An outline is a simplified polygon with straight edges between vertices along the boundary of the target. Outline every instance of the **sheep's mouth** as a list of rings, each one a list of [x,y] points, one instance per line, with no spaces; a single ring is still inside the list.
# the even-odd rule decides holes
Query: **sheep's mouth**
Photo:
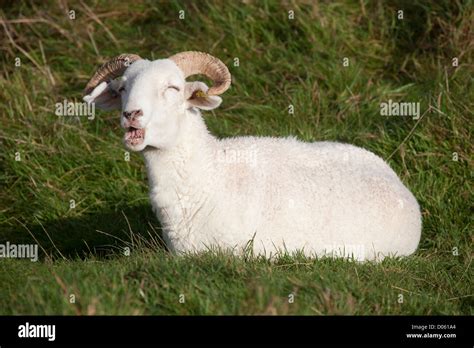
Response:
[[[141,128],[128,127],[125,134],[125,141],[127,144],[132,145],[132,146],[141,144],[144,140],[145,134],[145,129]]]

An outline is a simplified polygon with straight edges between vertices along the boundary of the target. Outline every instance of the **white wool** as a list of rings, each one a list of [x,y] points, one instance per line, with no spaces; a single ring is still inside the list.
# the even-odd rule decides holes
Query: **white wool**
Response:
[[[127,71],[123,80],[128,82],[127,91],[122,93],[122,111],[129,111],[138,108],[144,112],[140,122],[146,132],[143,144],[129,148],[143,153],[149,178],[150,198],[153,208],[164,228],[163,235],[169,249],[177,253],[197,252],[216,247],[231,249],[238,255],[250,244],[255,254],[270,257],[278,253],[302,251],[306,256],[349,256],[359,260],[380,260],[386,256],[403,256],[413,254],[419,242],[421,231],[421,215],[417,201],[389,166],[375,154],[351,145],[334,142],[304,143],[293,138],[239,137],[219,140],[209,133],[200,112],[183,91],[188,86],[176,65],[168,60],[147,61],[143,60],[133,64]],[[209,103],[215,107],[222,101],[213,96]],[[170,83],[179,89],[166,90]]]
[[[416,250],[421,234],[421,217],[417,201],[392,170],[382,159],[363,149],[350,145],[332,142],[303,143],[291,138],[272,138],[242,137],[219,140],[208,133],[199,112],[186,112],[183,129],[176,147],[166,150],[147,149],[144,154],[149,180],[151,201],[159,220],[163,223],[165,240],[170,249],[177,252],[200,251],[215,245],[241,252],[251,239],[254,253],[269,255],[282,251],[291,252],[302,250],[307,256],[351,256],[360,260],[370,260],[389,255],[409,255]]]

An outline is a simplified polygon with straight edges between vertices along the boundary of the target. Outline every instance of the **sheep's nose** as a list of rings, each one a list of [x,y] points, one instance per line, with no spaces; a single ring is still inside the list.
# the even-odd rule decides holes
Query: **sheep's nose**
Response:
[[[143,115],[143,114],[142,110],[135,110],[131,111],[127,111],[123,112],[123,116],[128,119],[134,119],[138,117]]]

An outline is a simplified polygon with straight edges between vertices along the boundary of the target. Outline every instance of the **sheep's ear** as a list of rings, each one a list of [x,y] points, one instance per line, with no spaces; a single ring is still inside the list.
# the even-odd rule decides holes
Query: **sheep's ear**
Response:
[[[208,87],[205,83],[197,81],[198,82],[187,82],[185,85],[185,96],[189,107],[196,107],[203,110],[211,110],[217,108],[222,102],[222,98],[215,96],[207,96]]]
[[[121,108],[121,98],[115,87],[116,81],[112,81],[108,83],[104,81],[97,86],[90,94],[83,97],[83,100],[89,104],[94,103],[96,107],[105,110],[115,110]]]

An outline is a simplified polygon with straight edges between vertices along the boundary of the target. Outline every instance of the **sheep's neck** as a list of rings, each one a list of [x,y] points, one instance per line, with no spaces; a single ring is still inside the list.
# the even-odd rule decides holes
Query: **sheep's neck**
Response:
[[[151,201],[155,208],[162,209],[179,205],[184,201],[201,196],[202,191],[206,190],[209,186],[216,187],[215,177],[211,163],[213,158],[217,141],[208,131],[206,126],[199,113],[187,111],[183,116],[176,143],[172,147],[165,149],[148,148],[143,152],[149,180]]]

